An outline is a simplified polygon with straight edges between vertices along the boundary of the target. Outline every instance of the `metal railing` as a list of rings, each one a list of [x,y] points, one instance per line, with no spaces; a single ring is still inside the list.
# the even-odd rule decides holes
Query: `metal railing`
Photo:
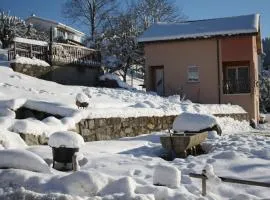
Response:
[[[220,178],[222,182],[232,183],[248,185],[264,187],[266,187],[270,188],[270,183],[259,182],[255,181],[247,180],[238,179],[226,177],[217,177]],[[193,178],[197,178],[202,180],[202,196],[206,196],[207,192],[206,187],[207,183],[207,179],[208,179],[206,175],[206,171],[204,170],[202,170],[202,174],[190,173],[189,176]]]
[[[224,94],[233,94],[246,93],[250,93],[250,80],[248,79],[244,80],[224,80],[223,83],[223,90]]]

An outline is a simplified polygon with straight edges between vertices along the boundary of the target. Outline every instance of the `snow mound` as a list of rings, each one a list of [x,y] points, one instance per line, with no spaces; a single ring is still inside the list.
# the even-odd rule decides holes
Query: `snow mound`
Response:
[[[121,80],[117,75],[109,73],[107,73],[103,75],[98,78],[102,81],[105,81],[106,79],[111,80],[115,80],[117,83],[119,87],[127,89],[132,89],[131,86],[130,86],[126,83]]]
[[[76,101],[80,102],[81,103],[88,102],[89,100],[89,98],[86,94],[82,93],[78,93],[76,97]]]
[[[181,173],[177,168],[173,166],[163,165],[157,165],[154,170],[153,179],[153,184],[158,185],[163,185],[172,188],[177,188],[180,186],[181,178]]]
[[[183,112],[185,113],[182,113],[178,116],[175,119],[173,123],[173,129],[180,132],[183,131],[199,131],[206,128],[212,127],[217,124],[218,124],[216,119],[214,116],[210,115],[203,114],[191,113]]]
[[[235,151],[232,151],[228,150],[230,151],[225,151],[217,154],[213,156],[213,158],[218,159],[226,159],[230,160],[238,158],[237,157],[237,155]]]
[[[159,106],[153,102],[149,101],[142,101],[144,102],[139,102],[132,106],[130,107],[139,108],[158,108]]]
[[[22,64],[35,65],[39,66],[48,67],[50,66],[48,63],[43,60],[38,59],[34,57],[32,58],[23,57],[16,55],[16,59],[12,60],[11,63],[17,63]]]
[[[123,177],[107,185],[100,193],[101,196],[103,196],[111,194],[116,194],[122,193],[130,196],[133,195],[134,195],[136,187],[136,182],[130,177]]]
[[[10,149],[6,150],[1,150],[0,153],[0,168],[11,168],[22,169],[37,172],[45,173],[49,173],[50,172],[50,168],[49,167],[43,159],[37,155],[29,151],[20,149]]]
[[[3,147],[7,149],[14,148],[23,148],[27,147],[26,143],[24,141],[20,136],[19,134],[13,132],[1,130],[0,133],[0,145],[1,143]]]
[[[96,172],[77,171],[60,179],[60,180],[63,184],[64,188],[68,194],[76,195],[81,196],[94,196],[108,184],[111,180],[109,177],[100,173]]]
[[[69,131],[64,131],[60,132],[56,132],[51,135],[48,142],[49,146],[58,148],[63,146],[67,148],[80,148],[83,144],[84,146],[84,140],[82,137],[82,136],[75,132]]]

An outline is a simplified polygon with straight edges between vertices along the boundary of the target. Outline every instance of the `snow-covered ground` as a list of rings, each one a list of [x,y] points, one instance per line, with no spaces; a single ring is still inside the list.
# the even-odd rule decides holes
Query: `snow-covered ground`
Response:
[[[212,179],[207,182],[207,190],[208,192],[206,197],[201,197],[201,181],[189,177],[189,173],[200,173],[205,166],[211,166],[217,176],[224,176],[266,182],[270,182],[270,138],[262,135],[258,132],[254,133],[247,123],[235,121],[229,118],[218,118],[219,123],[225,132],[222,137],[217,136],[204,142],[203,147],[208,153],[196,157],[190,156],[185,159],[175,159],[174,161],[168,162],[158,157],[164,152],[160,144],[159,138],[162,132],[130,138],[123,138],[119,140],[90,142],[86,143],[80,150],[80,161],[81,169],[77,172],[60,172],[51,168],[49,173],[44,172],[40,173],[19,169],[4,169],[0,170],[0,199],[7,199],[11,197],[15,200],[26,196],[30,199],[62,199],[94,199],[155,199],[159,200],[198,199],[268,199],[270,194],[269,189],[261,187],[247,186],[236,184],[221,183]],[[49,164],[52,164],[52,155],[50,146],[33,146],[24,148],[42,158]],[[165,171],[161,173],[159,167],[162,166],[173,167],[178,169],[177,177],[166,179],[163,174],[166,174],[166,168],[162,167]],[[169,187],[153,185],[153,181],[159,180],[159,176],[161,181],[171,183],[175,185]],[[25,161],[24,165],[28,165],[29,162]],[[179,181],[175,188],[176,181]],[[38,165],[44,167],[42,163]]]
[[[135,91],[131,91],[122,89],[112,89],[77,86],[66,86],[51,82],[42,80],[15,72],[11,68],[0,67],[0,115],[1,117],[0,126],[9,126],[9,130],[23,133],[44,134],[48,135],[56,131],[62,130],[66,130],[74,128],[75,124],[84,118],[97,118],[120,117],[153,116],[176,115],[184,111],[187,112],[211,114],[220,113],[241,113],[245,112],[241,107],[236,105],[196,104],[189,102],[180,102],[180,97],[176,95],[165,98],[139,90]],[[15,110],[23,106],[32,109],[63,116],[64,118],[59,120],[53,117],[40,121],[32,119],[15,120],[15,113],[11,110]],[[78,109],[75,103],[77,94],[82,93],[91,97],[89,101],[89,107],[86,109]]]
[[[65,86],[51,82],[41,80],[14,72],[8,68],[0,68],[0,150],[0,167],[14,167],[10,169],[0,169],[0,199],[70,199],[84,200],[88,199],[105,200],[119,199],[126,200],[133,199],[150,200],[155,199],[159,200],[232,199],[269,199],[270,193],[268,188],[222,183],[215,176],[225,176],[265,182],[270,182],[270,125],[266,124],[255,130],[250,127],[248,122],[239,122],[229,118],[216,118],[223,131],[222,137],[211,132],[208,139],[203,144],[203,148],[208,153],[196,157],[190,156],[185,159],[177,159],[169,162],[160,158],[164,151],[158,138],[165,133],[161,132],[129,138],[107,141],[88,142],[81,148],[78,157],[81,171],[75,172],[61,172],[48,167],[52,165],[52,149],[48,146],[27,146],[17,133],[11,131],[22,132],[30,131],[40,134],[50,134],[56,131],[68,130],[78,121],[83,118],[122,116],[123,117],[179,114],[184,111],[206,114],[221,113],[240,113],[244,110],[238,106],[228,105],[208,105],[194,104],[190,102],[180,102],[179,96],[164,98],[141,91],[131,91],[120,89],[93,88],[74,86]],[[42,121],[32,119],[16,120],[14,110],[22,106],[65,116],[59,120],[53,117],[46,118]],[[201,181],[189,177],[190,172],[201,173],[205,166],[209,169],[210,179],[207,183],[207,197],[201,197]],[[90,107],[83,110],[76,107],[75,100],[79,92],[91,97],[89,102]],[[168,187],[155,185],[153,183],[166,183]]]

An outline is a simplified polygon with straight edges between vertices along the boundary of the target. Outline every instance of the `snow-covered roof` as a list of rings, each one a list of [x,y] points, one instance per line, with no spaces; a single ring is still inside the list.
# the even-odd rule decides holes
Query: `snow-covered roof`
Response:
[[[71,32],[73,32],[80,35],[84,36],[85,35],[84,33],[73,28],[62,23],[52,20],[44,18],[38,17],[34,15],[26,19],[26,21],[31,21],[31,19],[39,20],[40,21],[44,21],[52,24],[53,25],[66,29]]]
[[[149,28],[138,38],[138,42],[148,42],[170,40],[184,39],[207,38],[217,36],[229,36],[233,35],[259,33],[260,15],[258,14],[250,14],[252,15],[247,15],[231,17],[220,18],[203,20],[191,21],[187,21],[179,23],[157,23],[153,25]]]
[[[13,39],[14,42],[18,42],[23,43],[36,45],[43,46],[48,46],[48,43],[44,41],[30,39],[18,37],[16,37]]]

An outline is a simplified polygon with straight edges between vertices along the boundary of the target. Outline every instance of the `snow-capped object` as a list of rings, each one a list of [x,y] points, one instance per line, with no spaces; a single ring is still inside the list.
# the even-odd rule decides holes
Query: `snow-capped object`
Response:
[[[88,107],[89,103],[89,98],[86,94],[82,93],[78,93],[76,97],[76,104],[78,108],[84,108]]]
[[[209,182],[216,184],[220,184],[221,183],[221,179],[215,174],[213,166],[210,164],[206,164],[204,168],[205,175],[207,176]]]
[[[89,98],[86,94],[82,93],[78,93],[76,97],[76,101],[81,102],[79,103],[89,102]]]
[[[21,149],[9,149],[7,150],[1,150],[0,153],[0,168],[11,168],[22,169],[37,172],[47,173],[51,172],[49,167],[43,159],[37,155],[29,151]]]
[[[175,119],[173,123],[173,128],[174,130],[179,132],[186,131],[199,131],[203,129],[210,128],[217,124],[219,124],[218,123],[215,117],[211,115],[194,113],[189,113],[185,112],[183,113],[182,113],[178,116]]]
[[[102,81],[105,81],[106,79],[111,80],[115,80],[117,83],[119,87],[127,89],[131,89],[131,86],[130,86],[126,83],[121,80],[117,75],[109,73],[107,73],[103,75],[98,78]]]
[[[260,19],[260,14],[253,14],[251,15],[245,15],[232,17],[228,17],[212,19],[191,21],[187,21],[179,23],[158,23],[153,25],[147,30],[138,39],[139,42],[143,42],[171,40],[181,39],[196,38],[206,38],[216,36],[222,36],[243,34],[252,33],[258,33],[259,29]]]
[[[179,171],[176,167],[167,165],[157,165],[154,170],[153,179],[153,184],[157,185],[161,185],[166,186],[172,188],[177,188],[180,186],[181,178],[181,171]]]
[[[84,146],[84,140],[82,137],[82,136],[75,132],[69,131],[61,131],[63,132],[58,132],[54,133],[49,137],[49,141],[48,142],[49,146],[57,148],[61,147],[72,148],[80,148],[83,144]]]

